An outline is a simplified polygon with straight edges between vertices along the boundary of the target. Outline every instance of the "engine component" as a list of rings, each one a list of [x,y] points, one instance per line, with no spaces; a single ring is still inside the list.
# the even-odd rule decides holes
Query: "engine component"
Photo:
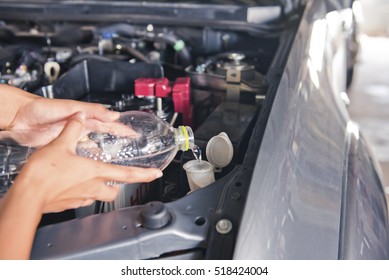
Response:
[[[202,64],[196,67],[190,66],[185,70],[191,79],[194,87],[203,88],[210,88],[218,90],[223,90],[227,91],[227,98],[231,100],[238,100],[240,92],[251,92],[257,94],[265,94],[266,88],[266,82],[264,77],[261,73],[257,72],[254,66],[244,61],[245,57],[244,53],[226,53],[212,57],[207,60]]]
[[[44,71],[48,80],[49,83],[52,84],[55,82],[58,77],[60,73],[60,64],[54,61],[49,61],[44,64]]]
[[[178,78],[174,83],[170,83],[168,79],[164,78],[157,79],[149,78],[140,78],[135,81],[135,96],[140,97],[149,97],[165,98],[171,96],[173,101],[174,107],[175,112],[183,114],[183,122],[187,125],[191,125],[192,121],[192,111],[190,103],[190,79],[186,77]]]
[[[107,26],[96,31],[100,34],[104,34],[104,37],[110,36],[122,42],[128,38],[142,38],[146,41],[152,42],[156,44],[160,43],[164,43],[170,46],[175,52],[179,58],[177,63],[183,67],[191,65],[192,61],[192,57],[190,52],[184,41],[171,31],[169,31],[165,28],[158,30],[152,26],[145,29],[140,27],[127,24],[114,24],[116,25]],[[145,57],[141,58],[142,61],[149,61],[149,59]],[[134,48],[130,47],[131,48],[126,50],[134,52]],[[137,55],[139,59],[139,52]]]
[[[163,71],[160,65],[156,64],[150,64],[140,63],[132,64],[127,62],[119,61],[84,60],[65,73],[54,83],[53,87],[45,87],[40,89],[37,94],[45,97],[69,99],[79,99],[87,95],[101,94],[106,95],[114,93],[129,93],[133,92],[133,87],[135,79],[142,77],[163,77]]]
[[[0,58],[0,83],[7,84],[22,88],[29,91],[34,90],[42,83],[44,76],[42,64],[46,61],[39,51],[29,47],[21,46],[12,46],[10,47],[6,47]]]
[[[7,144],[5,140],[1,138],[0,149],[0,199],[4,195],[12,183],[14,179],[17,175],[29,156],[34,152],[34,148],[20,146],[11,144]]]

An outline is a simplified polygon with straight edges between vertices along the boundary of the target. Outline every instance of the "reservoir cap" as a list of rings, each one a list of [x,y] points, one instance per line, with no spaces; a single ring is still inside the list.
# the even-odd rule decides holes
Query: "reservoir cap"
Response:
[[[208,142],[206,148],[206,153],[207,159],[214,167],[219,169],[227,166],[231,162],[233,155],[233,146],[228,136],[225,132],[222,132],[217,135],[211,138]]]
[[[140,212],[140,216],[143,227],[149,229],[158,229],[162,228],[171,222],[171,215],[163,203],[158,201],[152,201],[142,206]]]

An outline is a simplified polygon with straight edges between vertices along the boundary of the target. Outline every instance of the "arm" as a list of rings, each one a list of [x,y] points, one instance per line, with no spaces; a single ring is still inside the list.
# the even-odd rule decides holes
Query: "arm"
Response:
[[[78,113],[69,120],[59,137],[46,146],[36,151],[29,159],[19,174],[14,183],[4,197],[0,207],[0,259],[27,259],[30,253],[36,229],[43,213],[56,212],[92,204],[95,200],[106,201],[113,201],[119,191],[118,187],[107,186],[106,181],[117,181],[130,183],[141,182],[149,182],[163,175],[159,169],[148,169],[113,165],[77,156],[74,151],[85,122],[83,114]]]
[[[28,93],[18,88],[2,84],[0,84],[0,99],[3,104],[0,109],[0,130],[6,130],[11,124],[17,114],[18,110],[24,106],[38,97]]]
[[[21,192],[19,188],[11,188],[2,202],[0,206],[0,259],[28,259],[32,245],[36,229],[41,219],[40,208],[39,202],[34,197],[32,190],[25,192]]]

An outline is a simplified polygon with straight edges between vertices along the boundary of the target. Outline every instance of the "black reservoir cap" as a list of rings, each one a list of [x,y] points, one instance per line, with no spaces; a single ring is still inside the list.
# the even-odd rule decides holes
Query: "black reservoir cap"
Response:
[[[153,201],[143,205],[140,211],[140,217],[142,224],[144,228],[153,229],[159,229],[167,225],[171,220],[171,215],[164,204],[161,202],[157,201]]]

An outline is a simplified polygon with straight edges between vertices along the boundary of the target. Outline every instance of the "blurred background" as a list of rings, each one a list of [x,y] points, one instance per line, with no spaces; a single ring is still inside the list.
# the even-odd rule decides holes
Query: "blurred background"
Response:
[[[389,23],[389,0],[359,0],[362,12],[361,16],[363,17],[363,21],[360,27],[360,31],[367,35],[372,36],[384,36],[388,35]]]
[[[357,17],[359,33],[359,38],[360,47],[356,66],[354,70],[354,77],[349,92],[350,103],[349,110],[351,118],[358,123],[362,132],[369,143],[382,169],[382,177],[388,199],[389,199],[389,0],[359,0],[357,3]]]

